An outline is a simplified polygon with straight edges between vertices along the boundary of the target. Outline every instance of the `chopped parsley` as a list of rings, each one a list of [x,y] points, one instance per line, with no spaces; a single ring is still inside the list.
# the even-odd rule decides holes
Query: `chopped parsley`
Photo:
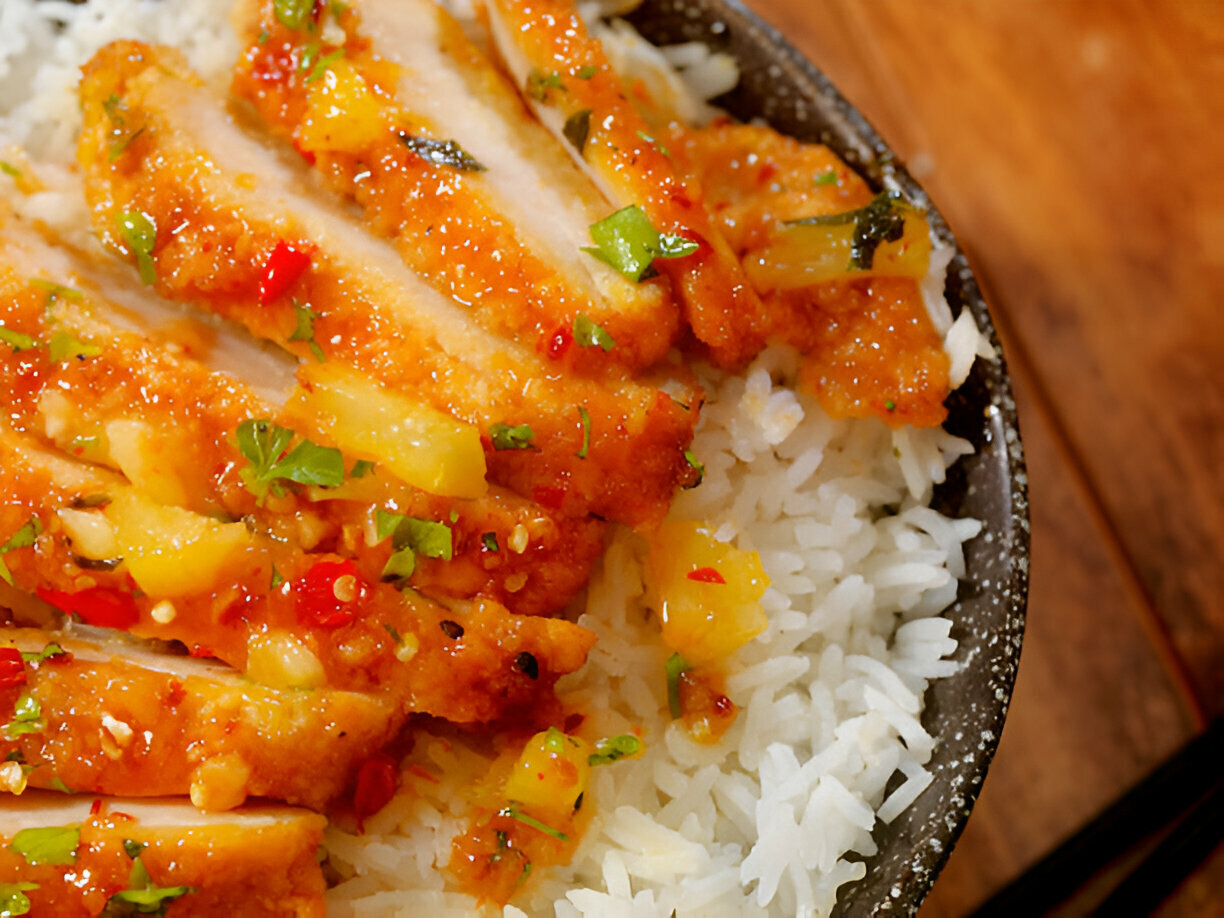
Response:
[[[846,270],[871,270],[878,247],[885,242],[895,242],[902,238],[904,232],[905,214],[916,210],[896,192],[886,191],[879,194],[868,204],[861,208],[845,212],[804,218],[786,222],[792,226],[832,226],[853,225],[853,232],[850,260]]]
[[[589,414],[584,407],[578,405],[578,410],[582,426],[583,435],[582,444],[580,450],[574,454],[576,458],[584,459],[587,457],[590,443],[590,419]]]
[[[30,278],[28,282],[31,286],[47,291],[47,305],[51,304],[57,298],[76,301],[83,299],[84,295],[81,291],[43,278]]]
[[[345,56],[345,48],[338,48],[318,59],[305,81],[308,84],[320,80],[333,62]]]
[[[695,488],[701,484],[704,478],[705,469],[704,464],[699,461],[691,450],[686,449],[683,454],[687,464],[698,472],[698,478],[694,483],[685,486],[685,489]]]
[[[838,183],[838,172],[834,169],[830,168],[829,170],[816,176],[813,181],[814,185],[821,186],[833,185]]]
[[[590,235],[596,246],[584,247],[584,251],[605,262],[633,281],[639,281],[654,276],[653,261],[657,258],[666,259],[684,257],[698,251],[699,244],[680,236],[660,233],[641,209],[635,205],[631,205],[590,226]]]
[[[503,423],[491,425],[489,432],[494,450],[515,450],[534,449],[533,441],[534,432],[530,426],[525,424],[514,426]]]
[[[287,28],[295,30],[299,29],[305,24],[309,22],[313,13],[314,0],[274,0],[273,7],[275,18]]]
[[[271,573],[269,587],[270,590],[275,590],[284,584],[284,578],[273,563]]]
[[[574,341],[583,347],[600,347],[603,351],[608,352],[614,347],[616,342],[606,330],[583,314],[578,314],[574,319],[572,329]]]
[[[679,681],[682,674],[691,668],[679,653],[674,653],[666,662],[665,666],[669,712],[672,718],[676,719],[682,717],[679,689]]]
[[[52,334],[48,347],[49,360],[54,363],[65,362],[74,359],[84,359],[101,355],[103,349],[97,345],[83,342],[66,331],[58,330]]]
[[[325,354],[315,338],[314,321],[320,316],[310,308],[309,304],[300,304],[294,297],[293,304],[296,320],[295,330],[288,337],[288,341],[301,341],[308,342],[311,352],[319,363],[326,362]]]
[[[37,346],[37,341],[32,336],[9,329],[0,323],[0,341],[8,345],[15,353],[34,348]]]
[[[664,145],[651,136],[640,130],[636,132],[639,138],[646,142],[655,146],[662,155],[670,157],[670,152]]]
[[[262,501],[270,490],[277,497],[283,496],[285,490],[279,482],[287,481],[302,485],[326,487],[336,487],[343,483],[344,475],[343,457],[338,449],[320,446],[303,437],[291,451],[289,446],[295,435],[294,431],[278,425],[267,419],[251,419],[239,425],[236,435],[239,451],[251,464],[239,472],[246,487]]]
[[[482,533],[481,542],[484,550],[495,553],[500,551],[496,533],[492,531]]]
[[[513,803],[499,811],[498,815],[516,820],[561,841],[569,841],[568,835],[519,810],[516,804]]]
[[[414,572],[417,555],[449,561],[453,558],[453,539],[451,529],[443,523],[387,512],[379,508],[376,513],[376,531],[380,541],[391,537],[393,552],[382,572],[382,577],[387,580],[408,578]]]
[[[155,246],[157,232],[155,223],[151,217],[139,211],[127,211],[118,215],[117,220],[123,241],[136,258],[142,283],[149,286],[157,281],[156,265],[151,255]]]
[[[584,151],[590,130],[591,109],[582,109],[570,115],[564,123],[563,134],[581,155]]]
[[[140,856],[133,857],[133,862],[128,882],[128,888],[111,896],[102,914],[106,916],[151,915],[164,916],[170,903],[195,891],[191,886],[159,887],[154,884]],[[125,842],[125,851],[129,847]]]
[[[75,864],[77,857],[77,849],[80,843],[80,825],[23,829],[14,835],[9,845],[10,850],[22,856],[30,866],[49,865],[63,866]]]
[[[442,140],[411,135],[401,131],[397,135],[400,142],[416,155],[435,165],[448,166],[460,171],[483,172],[487,168],[468,153],[455,140]]]
[[[43,530],[41,522],[37,516],[33,516],[18,529],[0,548],[0,578],[10,585],[15,585],[12,576],[2,557],[9,552],[33,546],[37,537]]]
[[[24,661],[37,664],[58,656],[67,656],[67,652],[57,642],[48,642],[41,651],[33,652],[21,652],[21,656]]]
[[[609,764],[619,759],[636,755],[641,751],[642,744],[638,738],[629,734],[625,734],[603,739],[596,743],[595,751],[588,756],[588,764],[593,766]]]
[[[599,68],[593,65],[586,65],[579,69],[575,74],[577,78],[584,80],[589,80],[595,76],[598,72]]]
[[[8,918],[8,916],[18,916],[28,914],[32,905],[25,893],[39,888],[39,884],[30,882],[15,882],[11,883],[0,883],[0,918]]]
[[[545,73],[537,69],[533,69],[526,78],[525,91],[529,97],[539,102],[547,102],[550,89],[566,90],[560,74],[556,71]]]
[[[366,460],[357,460],[349,473],[349,477],[355,479],[363,478],[373,473],[375,466],[373,462]]]

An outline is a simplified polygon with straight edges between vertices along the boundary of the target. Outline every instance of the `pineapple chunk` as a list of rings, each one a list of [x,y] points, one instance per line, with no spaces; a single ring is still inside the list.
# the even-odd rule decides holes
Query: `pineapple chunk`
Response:
[[[315,153],[332,151],[360,153],[387,132],[387,125],[383,119],[382,106],[355,67],[347,60],[339,59],[330,63],[320,79],[313,83],[307,101],[307,112],[299,129],[297,140],[302,149]]]
[[[487,492],[485,459],[478,429],[428,406],[387,390],[351,370],[328,364],[304,367],[300,372],[302,384],[285,408],[286,417],[319,432],[326,432],[347,455],[377,462],[407,484],[444,497],[479,498]]]
[[[186,506],[189,499],[188,492],[175,468],[190,451],[171,431],[156,430],[148,422],[137,419],[122,419],[107,422],[104,427],[111,459],[132,485],[157,503],[175,507]]]
[[[103,512],[115,529],[116,542],[131,575],[143,592],[156,597],[176,597],[212,590],[223,569],[238,554],[251,547],[251,535],[242,523],[224,524],[182,508],[162,506],[131,489],[122,489]]]
[[[322,664],[314,653],[293,635],[286,632],[274,631],[266,634],[253,634],[248,642],[248,658],[245,672],[248,677],[259,684],[278,689],[318,687],[325,682],[325,674]]]
[[[769,623],[759,601],[770,583],[756,552],[746,552],[714,539],[707,528],[695,522],[665,522],[652,539],[645,572],[648,600],[661,616],[663,641],[693,666],[720,662],[763,631]]]
[[[567,735],[554,727],[529,738],[504,787],[506,799],[523,806],[534,816],[546,820],[562,821],[572,816],[579,798],[585,791],[589,780],[591,747],[583,740]]]
[[[63,529],[71,540],[74,552],[83,558],[95,560],[107,560],[121,556],[114,526],[102,512],[62,508],[56,511]]]

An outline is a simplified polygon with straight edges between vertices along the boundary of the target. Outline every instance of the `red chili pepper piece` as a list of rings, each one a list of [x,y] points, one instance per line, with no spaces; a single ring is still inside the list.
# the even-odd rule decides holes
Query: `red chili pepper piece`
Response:
[[[268,305],[286,293],[311,264],[311,251],[291,247],[280,239],[267,259],[260,282],[259,301],[261,305]]]
[[[293,584],[298,616],[303,623],[332,628],[346,624],[356,617],[368,593],[368,587],[353,561],[348,559],[339,561],[325,561],[317,563]]]
[[[27,680],[24,664],[20,651],[13,647],[0,648],[0,688],[14,687],[25,684]]]
[[[573,342],[573,334],[569,327],[559,326],[549,337],[546,349],[548,357],[553,360],[560,360],[569,350]]]
[[[726,582],[723,576],[715,569],[711,567],[702,567],[689,572],[686,575],[688,579],[700,582],[716,584],[725,584]]]
[[[38,587],[37,596],[67,614],[77,616],[88,625],[126,630],[139,621],[139,612],[132,594],[109,588],[95,587],[74,593]]]
[[[393,797],[398,786],[399,772],[397,763],[389,756],[383,753],[378,753],[366,761],[360,766],[356,780],[353,805],[359,832],[364,832],[364,820],[380,811]]]

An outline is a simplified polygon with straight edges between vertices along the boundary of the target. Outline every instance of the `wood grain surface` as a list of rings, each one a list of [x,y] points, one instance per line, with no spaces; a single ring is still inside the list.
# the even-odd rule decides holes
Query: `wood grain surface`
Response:
[[[956,231],[986,290],[1017,386],[1032,491],[1033,549],[1029,626],[1014,701],[994,765],[970,824],[922,911],[924,916],[964,915],[1045,854],[1224,710],[1224,3],[1203,0],[748,0],[830,77],[912,168]],[[1224,857],[1217,855],[1161,908],[1165,916],[1224,913]]]

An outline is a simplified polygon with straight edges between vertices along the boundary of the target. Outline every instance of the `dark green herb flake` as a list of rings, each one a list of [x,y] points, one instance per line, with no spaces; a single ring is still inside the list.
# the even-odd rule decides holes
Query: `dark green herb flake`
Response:
[[[373,462],[366,460],[357,460],[349,473],[349,477],[355,479],[363,478],[373,473],[375,466]]]
[[[80,825],[23,829],[14,835],[9,845],[10,850],[22,856],[28,864],[33,866],[42,865],[66,866],[75,864],[80,840]]]
[[[691,450],[686,449],[683,454],[685,459],[689,466],[696,470],[698,474],[697,480],[691,484],[685,486],[685,489],[689,489],[694,488],[701,484],[704,478],[705,469],[704,464],[699,461]]]
[[[580,68],[575,74],[578,79],[589,80],[595,76],[598,72],[599,68],[593,65],[587,65]]]
[[[267,419],[252,419],[239,424],[236,435],[239,451],[251,464],[239,472],[248,489],[262,501],[270,489],[278,497],[285,493],[279,481],[289,481],[301,485],[325,487],[336,487],[342,484],[344,476],[343,459],[339,450],[320,446],[304,438],[290,451],[286,452],[295,435],[292,430],[280,426]]]
[[[100,346],[83,342],[67,332],[58,330],[52,334],[48,348],[48,355],[51,362],[58,363],[76,359],[85,359],[101,355],[102,350]]]
[[[578,410],[582,427],[582,444],[580,450],[574,454],[576,458],[585,459],[588,454],[590,443],[590,419],[588,411],[583,406],[578,406]]]
[[[491,552],[499,552],[499,546],[496,533],[491,531],[482,534],[481,539],[483,550]]]
[[[565,91],[564,83],[559,73],[555,71],[547,74],[538,70],[532,70],[526,79],[525,90],[528,96],[538,102],[547,102],[550,90],[554,89]]]
[[[588,764],[593,766],[609,764],[619,759],[636,755],[640,752],[642,745],[640,740],[632,735],[626,734],[603,739],[596,743],[595,751],[588,756]]]
[[[58,656],[68,656],[67,652],[57,642],[48,642],[41,651],[33,652],[21,652],[22,659],[27,662],[38,664]]]
[[[682,717],[679,689],[679,681],[682,674],[691,668],[679,653],[674,653],[666,662],[665,666],[669,712],[674,720]]]
[[[489,432],[494,450],[515,450],[534,449],[533,441],[534,433],[531,427],[525,424],[514,426],[503,423],[491,425]]]
[[[498,815],[516,820],[561,841],[568,841],[568,835],[519,810],[515,803],[499,811]]]
[[[314,312],[308,304],[301,304],[294,298],[293,304],[296,320],[295,330],[289,335],[288,340],[308,342],[309,347],[316,360],[321,363],[326,362],[326,356],[315,338],[314,323],[320,314]]]
[[[2,556],[12,551],[32,547],[43,530],[42,524],[38,517],[33,516],[18,529],[0,548],[0,578],[10,585],[14,585],[11,573],[3,560]]]
[[[615,341],[607,331],[584,315],[579,313],[574,320],[572,328],[574,341],[583,347],[599,347],[606,352],[610,351],[615,345]]]
[[[660,234],[642,210],[635,205],[631,205],[590,226],[590,235],[596,246],[583,248],[584,251],[607,263],[631,280],[639,281],[655,275],[652,262],[657,258],[679,258],[698,251],[698,244],[681,236]]]
[[[319,59],[314,65],[309,76],[304,80],[308,84],[320,80],[333,62],[345,56],[345,48],[338,48]]]
[[[126,890],[113,894],[107,904],[101,915],[108,916],[149,915],[164,916],[169,905],[174,901],[195,891],[191,886],[159,887],[154,884],[141,858],[137,855],[134,859]]]
[[[906,212],[913,212],[915,208],[903,200],[898,192],[882,192],[864,207],[843,213],[823,215],[787,221],[787,225],[808,226],[829,226],[854,225],[850,259],[847,269],[869,271],[872,267],[876,251],[882,243],[899,241],[903,234]]]
[[[824,186],[833,185],[838,183],[838,173],[834,168],[814,177],[814,185],[819,186]]]
[[[151,217],[141,212],[128,211],[119,214],[117,220],[121,236],[125,244],[136,258],[142,283],[149,286],[157,281],[156,264],[151,256],[156,243],[157,232],[155,223]]]
[[[590,129],[591,109],[582,109],[569,116],[564,124],[563,131],[564,135],[580,154],[583,154],[588,138]]]
[[[456,141],[414,136],[401,131],[397,138],[412,152],[434,165],[447,166],[460,171],[481,172],[487,168],[469,154]]]
[[[19,352],[31,349],[37,346],[37,340],[31,336],[11,330],[0,324],[0,342],[8,345],[14,352]]]

